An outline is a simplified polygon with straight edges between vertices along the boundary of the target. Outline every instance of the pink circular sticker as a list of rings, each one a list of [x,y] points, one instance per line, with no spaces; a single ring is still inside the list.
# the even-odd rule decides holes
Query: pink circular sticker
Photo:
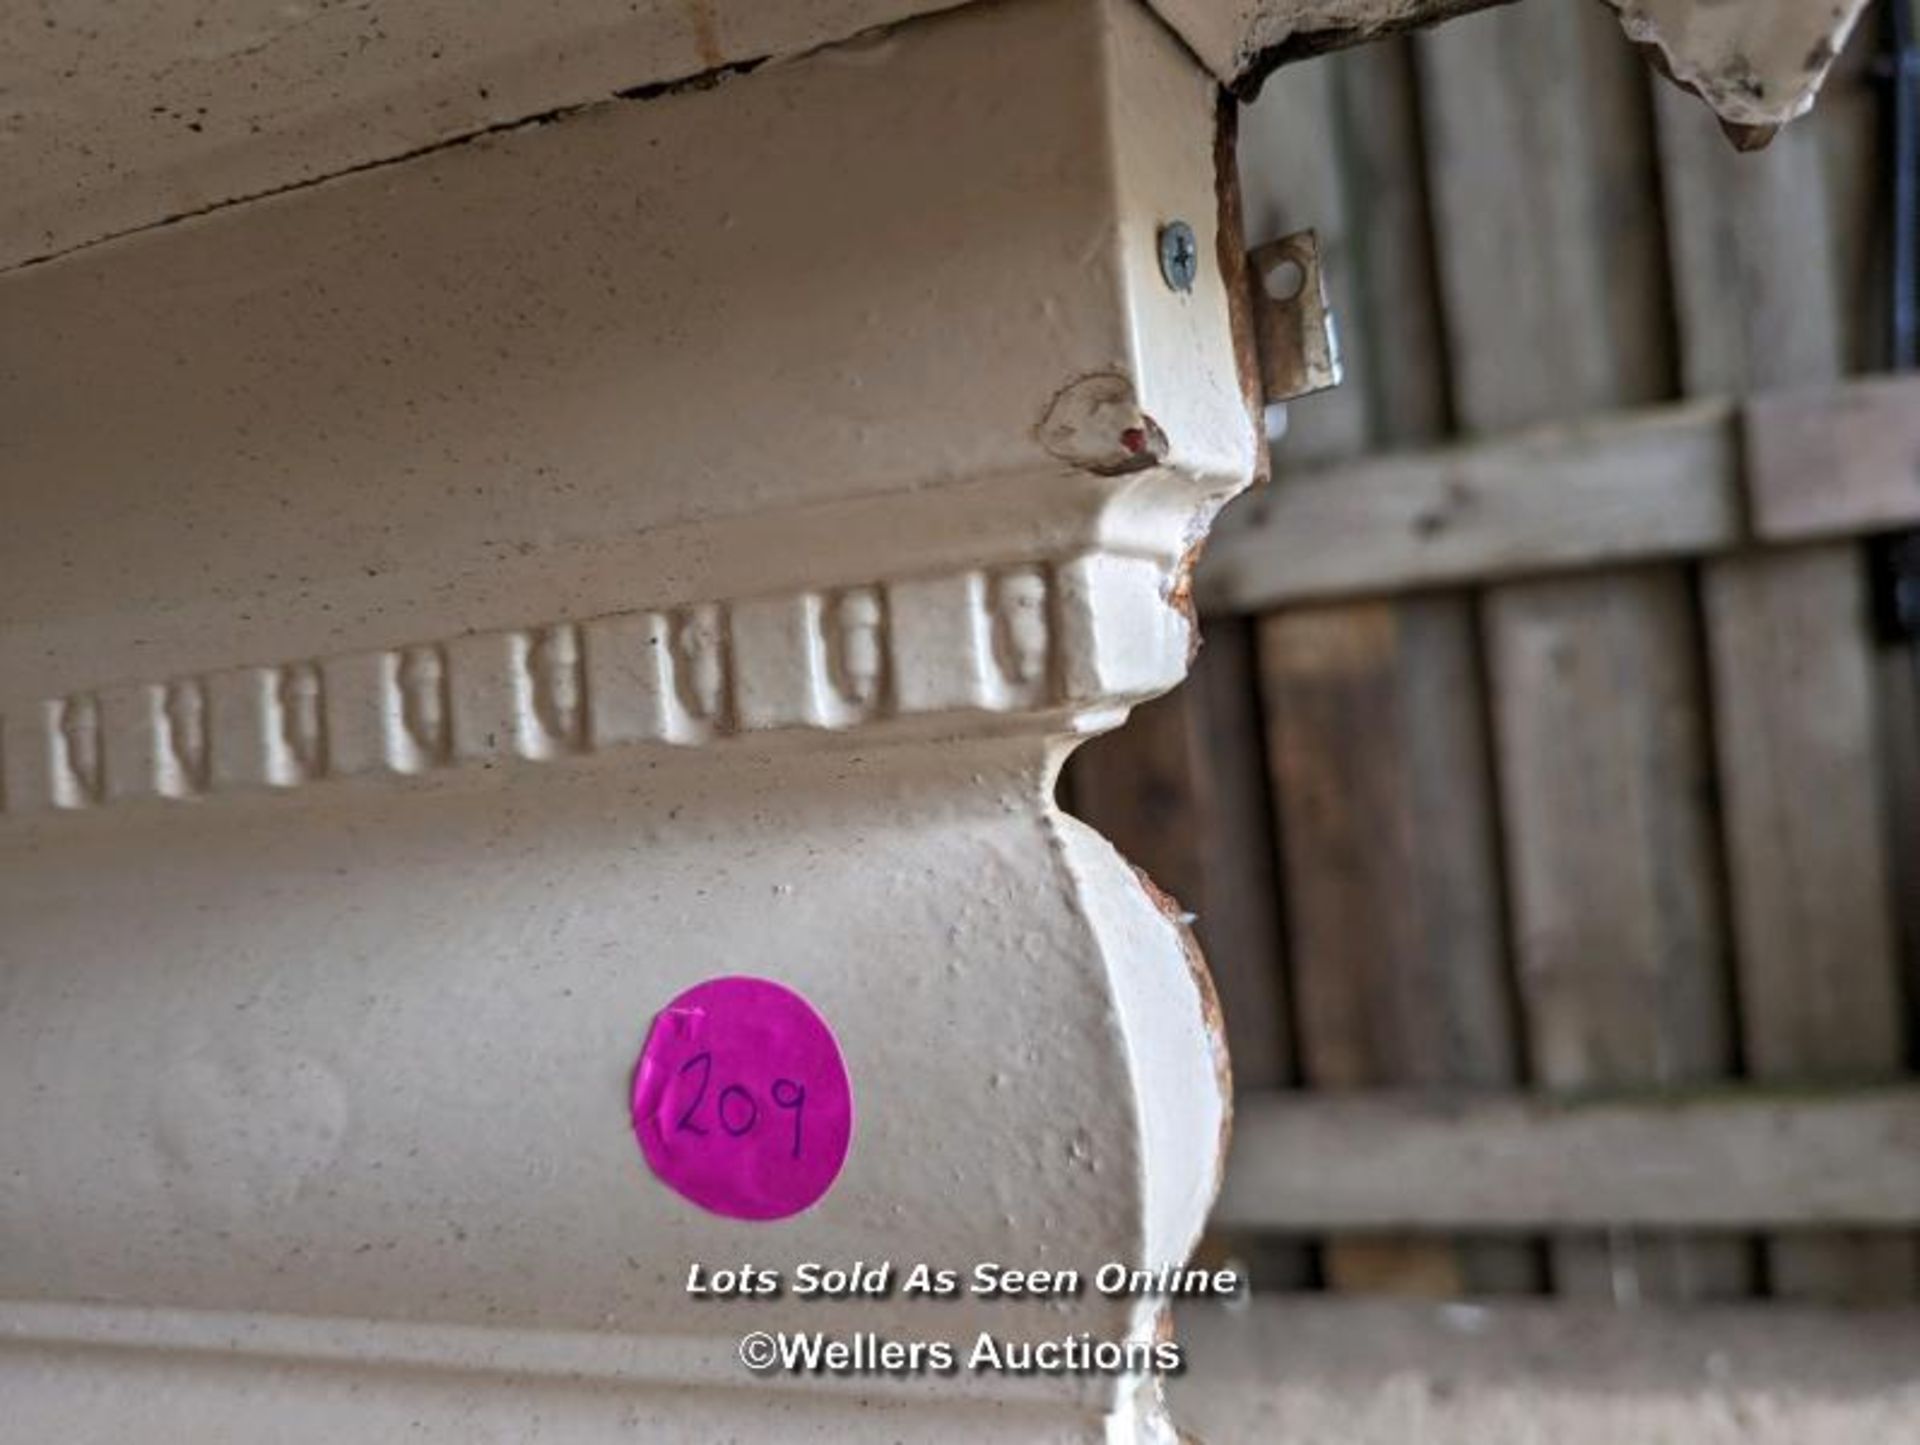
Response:
[[[687,1199],[714,1213],[739,1219],[772,1220],[796,1214],[818,1201],[837,1179],[850,1146],[853,1124],[852,1090],[843,1055],[827,1023],[802,996],[783,985],[761,978],[734,976],[711,979],[684,991],[656,1015],[634,1072],[631,1122],[643,1153],[656,1176]]]

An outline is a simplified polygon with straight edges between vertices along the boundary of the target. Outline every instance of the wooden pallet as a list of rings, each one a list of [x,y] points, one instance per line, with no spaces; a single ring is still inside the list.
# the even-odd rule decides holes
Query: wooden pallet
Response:
[[[1273,1180],[1295,1166],[1266,1125],[1264,1081],[1300,1082],[1307,1090],[1591,1088],[1898,1080],[1908,1066],[1920,905],[1920,713],[1909,658],[1874,641],[1863,558],[1868,535],[1920,524],[1920,381],[1848,376],[1872,360],[1873,103],[1858,56],[1846,61],[1822,112],[1760,156],[1735,156],[1696,105],[1651,91],[1598,15],[1549,5],[1491,11],[1395,45],[1282,71],[1242,125],[1250,242],[1309,224],[1319,228],[1346,337],[1347,387],[1294,405],[1271,488],[1228,512],[1198,577],[1198,596],[1225,639],[1208,685],[1144,728],[1129,760],[1125,733],[1075,766],[1075,795],[1139,862],[1193,878],[1204,939],[1214,914],[1229,1018],[1246,1003],[1252,1086],[1235,1174]],[[1920,1283],[1911,1242],[1880,1219],[1870,1240],[1808,1230],[1753,1248],[1754,1217],[1661,1218],[1632,1210],[1532,1221],[1560,1227],[1546,1282],[1561,1292],[1619,1299],[1783,1296],[1828,1302],[1911,1297]],[[1403,1235],[1326,1215],[1325,1280],[1333,1288],[1432,1293],[1527,1291],[1543,1283],[1526,1230],[1465,1215]],[[1195,842],[1265,771],[1272,803]],[[1221,1216],[1257,1233],[1273,1219],[1233,1206]]]

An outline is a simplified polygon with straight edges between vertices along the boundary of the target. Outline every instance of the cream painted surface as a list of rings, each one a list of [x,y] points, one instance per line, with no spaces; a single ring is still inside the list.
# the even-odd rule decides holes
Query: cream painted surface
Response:
[[[479,6],[451,0],[128,0],[0,0],[0,146],[9,180],[0,198],[0,267],[49,256],[224,204],[301,185],[535,118],[773,57],[784,59],[966,0],[572,0],[564,6],[509,0]],[[1734,121],[1776,124],[1803,109],[1827,68],[1806,58],[1823,36],[1838,42],[1866,0],[1848,0],[1842,15],[1796,0],[1617,0],[1635,37],[1661,47],[1674,71]],[[1336,34],[1349,41],[1461,9],[1463,0],[1153,0],[1156,8],[1226,84],[1260,70],[1264,52],[1302,34]]]
[[[1250,1441],[1302,1445],[1776,1445],[1920,1445],[1920,1314],[1910,1310],[1810,1311],[1774,1301],[1682,1309],[1593,1307],[1560,1300],[1457,1303],[1329,1298],[1316,1301],[1257,1301],[1252,1309],[1182,1308],[1177,1322],[1201,1364],[1170,1390],[1182,1420],[1213,1445]]]
[[[1867,6],[1867,0],[1753,0],[1740,4],[1712,4],[1694,0],[1606,0],[1618,11],[1628,37],[1658,49],[1672,78],[1699,93],[1725,122],[1762,128],[1775,127],[1805,112]]]
[[[280,197],[0,279],[0,432],[8,441],[0,567],[0,698],[67,690],[97,677],[102,634],[137,646],[142,679],[243,660],[271,662],[664,603],[717,602],[804,585],[855,584],[986,558],[1101,548],[1172,550],[1194,498],[1231,487],[1247,451],[1219,276],[1209,264],[1193,297],[1171,294],[1158,277],[1154,232],[1174,213],[1211,227],[1210,95],[1145,15],[1132,18],[1130,52],[1099,61],[1112,37],[1071,6],[1019,5],[1018,47],[1003,42],[993,15],[957,18],[696,93],[600,105],[572,117]],[[1119,438],[1146,417],[1166,440],[1163,473],[1100,477],[1055,456],[1041,426],[1062,414],[1079,426],[1085,466],[1133,464]],[[1103,415],[1055,404],[1094,377],[1118,383],[1119,400]],[[1192,112],[1178,128],[1154,120],[1171,103]],[[1006,101],[976,106],[969,97],[989,82]]]
[[[1673,78],[1695,91],[1726,121],[1751,126],[1778,126],[1806,111],[1867,0],[1606,0],[1620,15],[1629,38],[1659,49]],[[1156,7],[1210,69],[1227,81],[1263,72],[1270,52],[1309,44],[1320,49],[1353,43],[1483,6],[1496,0],[1155,0]],[[1567,3],[1563,0],[1522,0],[1526,3]]]
[[[745,61],[801,52],[961,0],[571,0],[565,5],[414,0],[70,0],[56,6],[8,0],[0,4],[0,89],[11,183],[0,207],[1,262],[48,255],[175,216],[305,182],[560,108],[602,101],[623,90],[671,83]]]
[[[1151,1338],[1157,1299],[691,1302],[687,1267],[876,1261],[1094,1267],[1183,1259],[1215,1190],[1225,1114],[1217,1020],[1183,932],[1106,844],[1053,807],[1052,778],[1070,741],[1180,678],[1192,639],[1176,594],[1188,545],[1255,462],[1215,250],[1214,83],[1135,0],[1041,0],[944,16],[704,90],[626,101],[137,235],[2,277],[0,656],[0,1440],[116,1440],[153,1422],[209,1440],[722,1438],[1166,1440],[1152,1382],[1133,1377],[756,1378],[733,1358],[742,1331],[786,1327],[928,1339]],[[792,1221],[754,1226],[700,1213],[649,1175],[627,1122],[630,1072],[653,1013],[689,983],[737,971],[785,980],[822,1009],[847,1051],[859,1118],[849,1166],[827,1198]],[[1176,216],[1200,233],[1203,269],[1191,294],[1164,286],[1155,233]]]

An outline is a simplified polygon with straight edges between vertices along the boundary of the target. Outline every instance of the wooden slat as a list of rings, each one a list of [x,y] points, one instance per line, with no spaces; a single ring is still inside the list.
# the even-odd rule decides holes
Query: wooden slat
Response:
[[[1430,450],[1383,454],[1296,471],[1224,517],[1200,570],[1198,595],[1209,612],[1235,612],[1688,556],[1920,526],[1920,377],[1863,378],[1756,395],[1741,403],[1718,397],[1614,413]]]
[[[1664,92],[1655,97],[1683,385],[1693,394],[1831,380],[1840,370],[1838,311],[1817,138],[1810,128],[1787,128],[1763,153],[1731,153],[1712,121]]]
[[[1731,1063],[1715,865],[1704,791],[1704,725],[1689,594],[1677,568],[1495,586],[1485,600],[1511,909],[1532,1072],[1548,1084],[1679,1082],[1716,1076]],[[1644,80],[1589,6],[1525,5],[1479,15],[1421,37],[1430,176],[1434,186],[1457,413],[1465,430],[1485,433],[1658,400],[1672,389],[1663,253]],[[1555,1283],[1562,1292],[1624,1298],[1734,1295],[1748,1288],[1748,1252],[1736,1241],[1621,1236],[1605,1241],[1562,1239],[1553,1247]]]
[[[1879,55],[1858,41],[1836,63],[1833,88],[1818,122],[1833,218],[1834,263],[1843,292],[1842,319],[1845,360],[1854,371],[1874,372],[1887,366],[1891,349],[1891,279],[1885,251],[1888,160],[1882,117],[1886,91],[1875,73]],[[1920,644],[1882,641],[1871,650],[1881,770],[1879,782],[1885,818],[1897,966],[1905,1005],[1902,1013],[1907,1072],[1920,1068]],[[1909,375],[1911,403],[1895,412],[1903,423],[1920,407],[1920,377]],[[1887,1273],[1896,1280],[1905,1272],[1920,1295],[1920,1263],[1904,1272],[1896,1260]],[[1892,555],[1869,549],[1870,565],[1886,566]],[[1866,377],[1852,385],[1877,388],[1892,378]],[[1920,514],[1900,520],[1903,529],[1920,529]]]
[[[1493,1083],[1513,1080],[1517,1056],[1501,982],[1504,963],[1471,611],[1460,598],[1431,598],[1380,607],[1330,608],[1273,620],[1262,629],[1262,672],[1269,712],[1276,813],[1281,825],[1302,1072],[1318,1088],[1391,1083]],[[1400,41],[1281,73],[1249,120],[1247,188],[1255,223],[1276,231],[1313,223],[1329,251],[1352,366],[1345,388],[1290,407],[1291,431],[1276,453],[1279,495],[1302,463],[1351,456],[1367,445],[1430,440],[1443,431],[1447,410],[1408,46]],[[1334,1290],[1450,1295],[1533,1289],[1538,1275],[1529,1250],[1508,1244],[1332,1238],[1323,1252],[1325,1279]]]
[[[1754,528],[1762,538],[1776,540],[1842,535],[1909,527],[1920,522],[1920,380],[1908,376],[1860,380],[1843,388],[1811,387],[1754,398],[1745,409],[1744,425]]]
[[[1207,834],[1202,887],[1194,894],[1195,926],[1220,987],[1238,1088],[1265,1088],[1265,1080],[1293,1080],[1295,1073],[1286,983],[1273,824],[1264,779],[1266,769],[1253,628],[1247,623],[1230,620],[1210,623],[1188,683],[1197,717],[1191,743],[1203,817],[1194,820]],[[1229,1014],[1236,1003],[1249,1017],[1237,1026]]]
[[[1718,564],[1708,598],[1718,732],[1735,920],[1741,955],[1741,1003],[1748,1018],[1747,1065],[1759,1077],[1790,1080],[1896,1071],[1903,1056],[1902,1003],[1895,971],[1872,674],[1861,634],[1868,621],[1861,559],[1849,549],[1815,548]]]
[[[1464,431],[1488,433],[1661,399],[1672,391],[1657,192],[1653,185],[1642,77],[1615,38],[1581,6],[1525,5],[1470,16],[1418,37],[1439,269],[1449,336],[1456,413]]]
[[[1274,780],[1287,820],[1285,864],[1290,930],[1297,954],[1317,964],[1298,978],[1296,1005],[1314,1082],[1329,1088],[1354,1088],[1380,1082],[1433,1085],[1500,1083],[1516,1076],[1517,1051],[1502,982],[1503,944],[1484,718],[1480,715],[1466,599],[1452,598],[1411,612],[1387,603],[1282,612],[1260,623]]]
[[[1505,956],[1483,717],[1480,713],[1468,600],[1448,597],[1411,606],[1387,602],[1280,613],[1260,624],[1274,782],[1285,830],[1284,868],[1302,1055],[1306,1076],[1321,1088],[1502,1083],[1517,1077],[1518,1053],[1504,981]],[[1351,1246],[1330,1251],[1329,1271],[1350,1287],[1443,1293],[1509,1291],[1532,1286],[1530,1262],[1499,1252],[1464,1247],[1446,1268],[1416,1249]]]
[[[1727,550],[1741,541],[1737,437],[1729,403],[1700,402],[1636,412],[1429,452],[1391,454],[1281,477],[1263,496],[1224,517],[1199,573],[1201,605],[1211,611],[1255,611],[1341,596],[1360,596]]]
[[[1330,114],[1344,191],[1346,221],[1341,231],[1355,285],[1342,323],[1357,346],[1348,348],[1349,385],[1365,410],[1367,443],[1377,448],[1436,440],[1451,430],[1450,401],[1444,373],[1444,346],[1430,225],[1430,204],[1420,147],[1415,63],[1410,41],[1401,38],[1355,50],[1333,63],[1335,107]]]
[[[1905,986],[1904,1032],[1909,1044],[1909,1064],[1913,1063],[1913,1041],[1920,1038],[1920,655],[1913,647],[1896,645],[1878,649],[1874,661],[1877,713],[1885,763],[1884,792],[1888,829],[1888,853],[1900,970]]]
[[[1237,1142],[1215,1218],[1249,1228],[1310,1232],[1333,1226],[1387,1230],[1688,1228],[1757,1229],[1920,1224],[1920,1088],[1911,1086],[1836,1093],[1746,1091],[1571,1100],[1410,1092],[1374,1095],[1267,1095],[1242,1100],[1236,1119]]]
[[[1194,915],[1193,926],[1221,1000],[1236,1092],[1278,1088],[1294,1080],[1272,825],[1268,807],[1251,626],[1244,618],[1214,618],[1205,625],[1204,644],[1185,685],[1136,709],[1123,727],[1086,743],[1071,759],[1062,784],[1068,805]],[[1287,1241],[1232,1239],[1212,1242],[1252,1268],[1262,1289],[1304,1288],[1313,1274],[1309,1250]]]
[[[1614,577],[1565,579],[1502,588],[1487,603],[1509,871],[1533,1061],[1540,1080],[1561,1087],[1682,1083],[1713,1076],[1730,1055],[1712,831],[1697,802],[1707,787],[1707,744],[1685,579],[1665,571],[1623,588]]]
[[[1678,571],[1635,576],[1571,578],[1503,587],[1486,600],[1509,884],[1532,1066],[1537,1080],[1559,1087],[1689,1083],[1719,1076],[1732,1061],[1731,1030],[1712,828],[1703,803],[1708,787],[1706,728],[1688,590]],[[1745,1282],[1744,1251],[1717,1243],[1622,1239],[1600,1246],[1569,1244],[1558,1253],[1556,1280],[1569,1293],[1690,1298],[1739,1292]]]
[[[1897,1073],[1904,1056],[1866,602],[1857,547],[1832,545],[1709,563],[1702,579],[1716,702],[1716,735],[1736,940],[1744,1054],[1754,1076],[1788,1082]],[[1840,260],[1860,247],[1836,230],[1823,175],[1828,149],[1812,126],[1783,134],[1763,156],[1732,157],[1692,110],[1661,97],[1659,119],[1685,379],[1691,390],[1717,393],[1834,383],[1850,349]],[[1748,425],[1755,522],[1765,535],[1806,535],[1850,513],[1871,522],[1875,507],[1896,505],[1900,481],[1886,481],[1920,437],[1882,387],[1867,385],[1844,393],[1857,404],[1827,404],[1836,429],[1827,432],[1790,398],[1755,402]],[[1845,1240],[1777,1240],[1767,1255],[1774,1293],[1807,1300],[1856,1301],[1910,1296],[1920,1275],[1910,1239]]]
[[[1066,784],[1073,810],[1196,916],[1193,924],[1221,998],[1237,1088],[1276,1088],[1292,1079],[1271,824],[1266,801],[1252,644],[1247,623],[1221,618],[1206,625],[1204,644],[1185,686],[1135,709],[1125,726],[1084,745],[1069,764]]]

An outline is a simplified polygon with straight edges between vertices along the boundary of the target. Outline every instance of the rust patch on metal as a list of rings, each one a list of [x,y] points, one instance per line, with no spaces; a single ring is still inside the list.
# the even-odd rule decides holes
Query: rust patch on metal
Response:
[[[1336,331],[1326,290],[1317,235],[1311,229],[1297,231],[1259,247],[1247,258],[1253,282],[1253,314],[1265,402],[1284,402],[1340,385],[1343,373]],[[1269,277],[1291,272],[1292,288],[1280,296],[1273,293]]]
[[[1157,423],[1140,409],[1131,378],[1119,372],[1097,372],[1079,376],[1054,394],[1035,430],[1036,439],[1049,454],[1081,470],[1103,476],[1117,476],[1150,469],[1164,461],[1169,451],[1168,439]]]
[[[1199,997],[1203,1028],[1211,1044],[1222,1109],[1212,1194],[1217,1199],[1222,1186],[1231,1141],[1234,1111],[1231,1062],[1226,1040],[1223,1010],[1203,953],[1180,904],[1137,865],[1128,864],[1147,897],[1175,929]]]
[[[1217,198],[1216,257],[1225,290],[1236,373],[1255,444],[1254,487],[1270,480],[1271,463],[1264,430],[1264,388],[1255,331],[1253,285],[1246,254],[1242,198],[1237,165],[1237,141],[1239,106],[1230,94],[1222,92],[1217,106],[1213,157]],[[1191,548],[1187,557],[1197,557],[1197,548]]]

